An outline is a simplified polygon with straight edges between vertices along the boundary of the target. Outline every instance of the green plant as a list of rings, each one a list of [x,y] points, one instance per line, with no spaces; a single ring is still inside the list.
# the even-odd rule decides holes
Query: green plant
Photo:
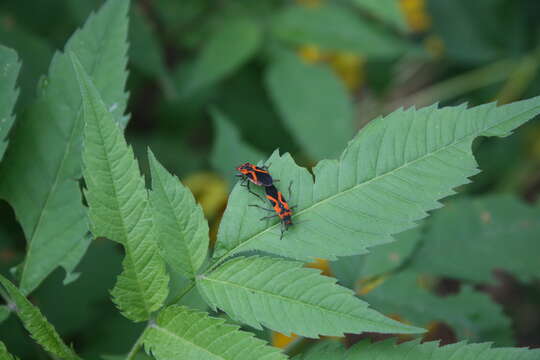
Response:
[[[225,172],[234,161],[267,160],[282,190],[291,183],[295,223],[279,241],[279,222],[272,220],[260,221],[261,211],[248,205],[259,201],[237,184],[231,192],[213,251],[209,250],[208,223],[190,191],[148,151],[151,186],[147,186],[138,162],[123,133],[129,117],[124,115],[126,104],[127,0],[109,0],[67,43],[64,52],[54,55],[47,78],[41,81],[37,100],[20,114],[8,142],[6,136],[14,120],[13,111],[17,95],[15,84],[20,65],[14,52],[0,46],[0,126],[0,157],[8,149],[0,167],[0,194],[14,209],[28,242],[25,260],[14,273],[18,286],[0,274],[0,293],[6,301],[0,312],[3,321],[15,312],[35,342],[54,358],[71,359],[87,358],[65,343],[58,332],[27,297],[60,265],[66,272],[64,284],[78,280],[74,271],[91,242],[104,237],[117,243],[123,252],[122,269],[110,294],[118,311],[131,322],[144,324],[127,354],[118,358],[134,359],[142,354],[141,348],[156,359],[285,359],[296,354],[295,359],[455,359],[538,359],[540,351],[461,343],[440,347],[433,342],[421,344],[417,340],[396,346],[392,340],[373,344],[361,342],[346,350],[338,343],[324,341],[307,350],[292,347],[283,352],[260,339],[263,328],[309,338],[367,332],[420,335],[430,320],[444,321],[454,328],[459,339],[513,346],[510,323],[497,304],[468,286],[449,298],[440,298],[414,285],[422,273],[459,278],[474,284],[491,281],[490,272],[505,254],[500,246],[492,258],[482,258],[482,252],[494,238],[501,243],[509,233],[517,243],[510,251],[521,260],[507,263],[507,268],[525,282],[538,277],[538,265],[532,255],[538,209],[526,207],[511,197],[500,196],[478,200],[463,197],[428,218],[428,211],[442,207],[441,200],[451,195],[479,171],[472,149],[474,139],[481,137],[504,137],[540,113],[540,96],[506,105],[459,106],[400,109],[370,122],[350,141],[337,160],[321,160],[311,171],[297,165],[291,154],[277,151],[264,160],[258,150],[245,143],[227,117],[216,108],[211,110],[219,136],[211,160]],[[328,70],[307,67],[288,52],[272,65],[265,80],[286,126],[314,159],[336,151],[349,132],[352,111],[342,87]],[[222,62],[209,73],[204,71],[222,50],[223,42],[215,39],[206,46],[179,96],[184,97],[212,84],[252,54],[262,38],[255,24],[238,20],[223,37],[232,41],[247,28],[255,28],[237,55]],[[337,109],[337,129],[328,148],[320,146],[327,134],[321,131],[301,133],[307,118],[319,115],[319,122],[334,115],[329,109]],[[334,34],[343,41],[335,43],[317,31],[314,22],[301,42],[317,38],[321,43],[361,51],[365,43],[348,39],[345,29]],[[290,42],[297,18],[306,10],[297,8],[281,13],[276,36]],[[308,107],[312,98],[317,96],[316,84],[323,84],[331,93],[328,102],[298,114],[295,103]],[[331,259],[337,280],[303,266],[314,258]],[[383,284],[361,298],[357,282],[359,277]],[[356,25],[347,14],[333,8],[327,13],[316,13]],[[243,158],[237,159],[225,150],[231,141],[238,145]],[[401,310],[411,325],[384,316]],[[451,253],[459,238],[460,248],[472,258]],[[433,262],[442,247],[448,247],[444,260]],[[0,356],[13,358],[1,341]],[[384,51],[398,51],[389,38]],[[496,231],[485,225],[495,223],[502,227]],[[505,216],[506,207],[511,207],[511,216]],[[297,89],[285,85],[292,80]],[[377,36],[369,31],[367,40]]]

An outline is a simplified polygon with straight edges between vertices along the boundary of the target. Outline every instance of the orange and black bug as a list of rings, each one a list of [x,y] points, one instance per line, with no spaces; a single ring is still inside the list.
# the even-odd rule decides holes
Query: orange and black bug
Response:
[[[280,218],[282,227],[281,228],[281,234],[280,239],[282,239],[285,231],[288,230],[288,227],[293,225],[292,220],[292,210],[296,206],[289,206],[289,205],[281,192],[280,192],[273,186],[265,187],[266,197],[269,201],[272,207],[271,209],[267,208],[257,205],[249,205],[263,209],[267,211],[275,212],[275,214],[263,217],[262,220],[278,216]],[[289,186],[289,197],[290,195],[292,182]]]
[[[274,181],[279,181],[273,179],[270,174],[267,166],[263,166],[259,167],[248,162],[235,168],[240,174],[235,175],[242,178],[241,186],[247,187],[249,192],[255,195],[260,198],[260,196],[252,191],[249,186],[250,181],[251,182],[259,186],[268,187],[272,186]]]

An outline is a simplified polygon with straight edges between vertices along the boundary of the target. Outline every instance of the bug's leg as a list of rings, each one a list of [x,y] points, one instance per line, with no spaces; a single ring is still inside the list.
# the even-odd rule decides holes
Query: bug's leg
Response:
[[[277,214],[273,214],[275,215],[271,215],[260,218],[261,222],[263,220],[274,218],[278,216]]]
[[[258,194],[252,191],[250,187],[250,183],[248,179],[247,184],[246,186],[249,192],[257,197],[261,200],[264,201]]]
[[[282,221],[281,226],[281,231],[280,240],[282,240],[284,235],[285,230],[284,229],[284,224]]]
[[[289,200],[293,199],[292,198],[292,184],[293,182],[291,181],[288,188],[288,192]]]

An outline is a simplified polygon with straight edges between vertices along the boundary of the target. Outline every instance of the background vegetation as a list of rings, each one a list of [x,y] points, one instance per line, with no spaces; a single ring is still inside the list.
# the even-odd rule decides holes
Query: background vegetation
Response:
[[[128,73],[107,77],[106,68],[101,76],[112,85],[104,96],[116,100],[112,113],[125,127],[125,133],[146,176],[151,173],[146,154],[150,146],[157,159],[191,189],[209,221],[211,247],[234,183],[234,165],[268,158],[276,148],[291,153],[299,165],[314,166],[318,160],[337,157],[352,137],[371,120],[403,106],[478,104],[494,101],[504,104],[540,94],[540,3],[535,0],[334,0],[289,1],[133,0],[129,14]],[[540,347],[540,222],[540,210],[535,203],[540,189],[540,122],[532,120],[507,138],[482,138],[473,144],[481,172],[418,227],[398,235],[399,241],[374,248],[370,256],[344,257],[332,262],[321,259],[307,266],[319,268],[356,292],[375,309],[407,323],[429,328],[423,339],[441,339],[443,343],[494,341],[496,345]],[[56,92],[48,86],[48,77],[54,77],[53,55],[103,2],[98,0],[19,1],[5,0],[0,3],[0,43],[17,51],[6,65],[21,67],[17,82],[16,120],[0,112],[0,118],[15,122],[8,141],[0,144],[0,272],[5,276],[13,274],[33,304],[37,305],[67,343],[73,342],[83,358],[95,358],[100,354],[126,354],[144,328],[122,316],[111,301],[109,292],[122,268],[123,249],[112,241],[83,239],[79,250],[57,252],[62,243],[48,243],[56,232],[69,240],[84,224],[81,204],[68,203],[81,198],[76,180],[57,193],[48,191],[59,183],[82,176],[66,157],[56,178],[51,173],[58,147],[70,130],[48,124],[43,103],[34,102],[39,94]],[[23,359],[46,358],[45,354],[27,335],[19,320],[5,306],[0,309],[0,338],[12,353]],[[311,341],[260,330],[256,335],[293,354],[312,345]],[[120,58],[124,49],[123,39],[112,39],[105,47]],[[342,339],[349,346],[366,337],[379,339],[381,335],[348,335]],[[185,303],[208,310],[196,294]],[[92,25],[94,33],[107,32],[99,21]],[[50,219],[61,218],[70,227],[60,228]],[[3,78],[0,72],[0,89],[16,80]],[[178,292],[183,286],[181,279],[170,279]],[[5,139],[10,126],[0,128],[0,139]],[[98,47],[108,39],[91,43],[84,45]],[[129,100],[122,86],[126,78]]]

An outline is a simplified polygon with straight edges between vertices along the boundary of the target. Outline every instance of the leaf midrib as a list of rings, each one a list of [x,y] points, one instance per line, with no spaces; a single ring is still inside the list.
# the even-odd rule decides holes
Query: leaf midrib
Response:
[[[403,165],[379,175],[367,181],[357,184],[352,187],[341,192],[339,192],[313,204],[295,213],[292,217],[296,217],[340,196],[348,193],[383,178],[424,159],[438,153],[438,152],[446,150],[470,138],[476,134],[476,136],[481,136],[481,134],[494,128],[500,126],[504,123],[509,122],[527,112],[533,111],[532,109],[528,109],[514,116],[509,119],[492,125],[478,131],[470,133],[437,150],[426,154],[412,161],[404,163]],[[236,253],[240,249],[244,247],[267,232],[277,227],[279,222],[255,234],[240,244],[234,247],[223,255],[215,262],[216,264],[230,255]]]
[[[261,290],[261,289],[244,286],[236,283],[213,278],[209,277],[203,277],[200,281],[213,281],[217,283],[223,284],[225,286],[230,285],[228,286],[239,288],[248,291],[261,294],[266,296],[270,296],[288,302],[299,304],[304,306],[309,307],[315,308],[325,312],[332,313],[341,317],[346,317],[352,320],[356,321],[361,320],[380,327],[384,327],[385,326],[394,328],[399,330],[399,327],[382,323],[383,322],[376,322],[372,320],[366,319],[359,317],[352,316],[347,313],[343,313],[314,304],[303,302],[294,298],[287,297],[280,294],[273,293]],[[374,311],[365,306],[364,309],[370,311]],[[351,298],[360,301],[362,301],[353,297]]]

